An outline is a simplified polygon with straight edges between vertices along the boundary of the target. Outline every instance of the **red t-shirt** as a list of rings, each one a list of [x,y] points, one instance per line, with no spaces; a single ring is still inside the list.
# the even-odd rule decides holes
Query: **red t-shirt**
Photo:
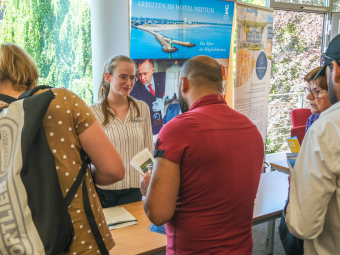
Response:
[[[258,187],[264,158],[264,146],[262,138],[256,126],[245,116],[228,107],[222,96],[215,94],[200,98],[192,106],[189,111],[178,116],[165,125],[160,132],[156,145],[156,157],[160,156],[180,164],[180,188],[174,217],[166,225],[166,232],[168,241],[167,248],[167,254],[209,254],[248,255],[252,253],[252,223],[254,202]]]

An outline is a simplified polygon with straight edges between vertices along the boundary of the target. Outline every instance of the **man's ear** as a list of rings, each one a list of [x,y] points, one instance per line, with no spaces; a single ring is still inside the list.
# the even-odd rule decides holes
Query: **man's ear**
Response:
[[[187,93],[189,91],[190,87],[190,85],[189,80],[185,77],[181,77],[182,82],[182,86],[181,87],[182,93]]]
[[[109,84],[111,80],[110,74],[109,73],[105,73],[105,79]]]
[[[332,74],[333,80],[333,82],[336,83],[340,83],[340,68],[339,64],[335,61],[333,61],[332,64],[333,70],[332,68],[333,76]]]

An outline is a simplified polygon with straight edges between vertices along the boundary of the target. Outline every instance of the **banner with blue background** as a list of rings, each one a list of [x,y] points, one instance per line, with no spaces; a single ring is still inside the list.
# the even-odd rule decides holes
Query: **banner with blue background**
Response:
[[[131,30],[130,57],[133,59],[185,59],[200,55],[206,55],[215,58],[229,58],[232,33],[233,24],[234,2],[218,0],[169,0],[147,1],[132,0],[131,7]]]

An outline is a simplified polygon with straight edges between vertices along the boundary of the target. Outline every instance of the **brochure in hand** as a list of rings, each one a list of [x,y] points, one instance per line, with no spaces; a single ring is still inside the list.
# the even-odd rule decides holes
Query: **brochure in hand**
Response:
[[[131,167],[132,166],[143,175],[144,175],[145,172],[148,171],[148,167],[149,165],[154,163],[154,158],[151,153],[146,147],[145,149],[140,152],[133,157],[130,163]]]

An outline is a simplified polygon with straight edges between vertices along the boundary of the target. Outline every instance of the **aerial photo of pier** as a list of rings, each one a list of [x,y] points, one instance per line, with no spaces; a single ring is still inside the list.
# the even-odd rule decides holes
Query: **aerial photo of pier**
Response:
[[[132,17],[131,22],[131,27],[145,31],[155,36],[155,38],[162,46],[163,52],[170,53],[176,52],[179,49],[173,45],[179,45],[190,48],[197,45],[191,42],[186,42],[174,39],[160,34],[159,32],[169,30],[177,30],[187,28],[199,27],[208,26],[225,26],[225,24],[194,22],[190,21],[186,18],[183,20],[155,19],[157,18],[144,18]]]

